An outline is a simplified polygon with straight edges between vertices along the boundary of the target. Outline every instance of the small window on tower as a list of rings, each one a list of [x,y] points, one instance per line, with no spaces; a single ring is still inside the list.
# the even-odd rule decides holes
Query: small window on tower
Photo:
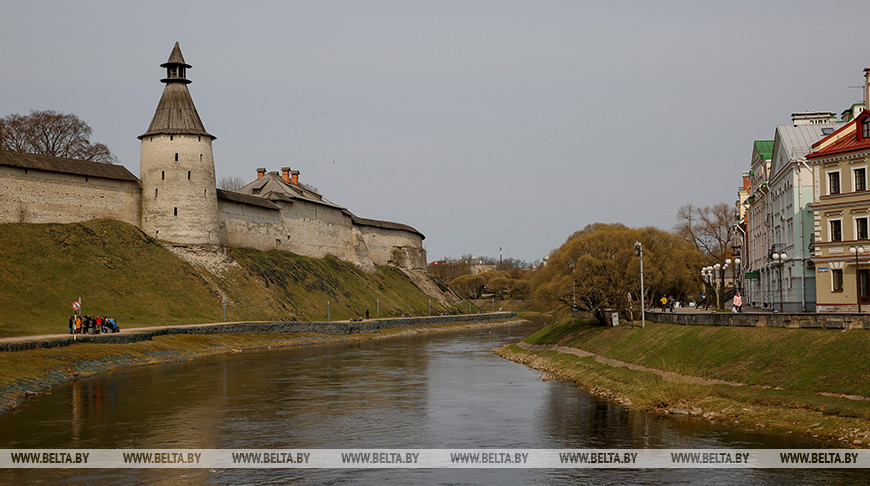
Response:
[[[170,141],[173,141],[174,140],[174,136],[172,135],[170,135]]]
[[[161,180],[165,180],[165,171],[161,171]]]
[[[178,213],[177,208],[176,206],[174,209],[174,216],[177,216]]]
[[[191,171],[188,171],[187,174],[188,181],[189,180],[191,179]]]
[[[202,162],[203,158],[203,154],[200,154],[200,162]]]
[[[178,161],[178,153],[175,153],[175,161]]]
[[[156,199],[158,195],[158,189],[155,188],[155,197],[154,195],[155,199]]]

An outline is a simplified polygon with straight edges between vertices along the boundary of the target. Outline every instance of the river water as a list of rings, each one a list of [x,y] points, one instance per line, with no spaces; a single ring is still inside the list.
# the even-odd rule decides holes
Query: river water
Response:
[[[600,400],[569,383],[540,380],[538,372],[495,356],[491,348],[521,339],[537,329],[533,324],[344,344],[246,353],[119,371],[56,387],[51,394],[30,398],[19,410],[0,415],[0,448],[108,449],[187,448],[209,449],[378,448],[623,448],[787,448],[820,447],[786,437],[750,433],[693,419],[674,419],[627,411],[615,404]],[[77,484],[81,483],[216,484],[236,483],[255,484],[567,484],[821,484],[870,480],[865,472],[829,470],[593,470],[505,469],[217,470],[80,470],[0,470],[0,483]]]

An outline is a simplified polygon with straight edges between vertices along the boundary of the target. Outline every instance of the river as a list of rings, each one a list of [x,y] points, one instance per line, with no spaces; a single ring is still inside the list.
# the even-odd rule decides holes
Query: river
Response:
[[[50,394],[31,398],[17,410],[0,416],[0,448],[108,449],[187,448],[211,449],[370,448],[623,448],[738,448],[749,449],[819,447],[819,443],[798,443],[788,437],[750,433],[696,419],[675,419],[628,411],[613,403],[595,398],[570,383],[540,380],[538,372],[495,356],[491,349],[529,335],[537,326],[530,324],[344,344],[273,350],[207,358],[196,361],[123,370],[56,387]],[[76,484],[93,482],[166,484],[372,484],[567,484],[817,484],[868,480],[865,472],[836,470],[666,469],[641,470],[467,469],[256,470],[161,469],[87,470],[0,470],[0,483]]]

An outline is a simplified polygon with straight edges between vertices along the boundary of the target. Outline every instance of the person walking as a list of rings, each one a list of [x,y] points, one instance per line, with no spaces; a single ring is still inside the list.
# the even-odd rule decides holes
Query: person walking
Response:
[[[740,293],[741,292],[737,292],[734,297],[733,300],[733,305],[736,310],[736,312],[741,313],[742,313],[742,297]]]
[[[697,309],[701,310],[701,307],[704,307],[705,311],[708,307],[706,293],[702,291],[700,295],[700,300],[698,304]]]

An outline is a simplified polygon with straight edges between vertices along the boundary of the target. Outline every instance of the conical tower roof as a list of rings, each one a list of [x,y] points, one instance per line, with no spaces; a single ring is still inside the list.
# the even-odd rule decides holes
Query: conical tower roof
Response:
[[[137,138],[160,134],[177,134],[200,135],[217,138],[207,132],[198,114],[187,86],[191,81],[186,78],[186,69],[192,67],[184,61],[178,42],[176,43],[167,62],[160,66],[167,69],[167,77],[161,80],[166,86],[148,130]]]

